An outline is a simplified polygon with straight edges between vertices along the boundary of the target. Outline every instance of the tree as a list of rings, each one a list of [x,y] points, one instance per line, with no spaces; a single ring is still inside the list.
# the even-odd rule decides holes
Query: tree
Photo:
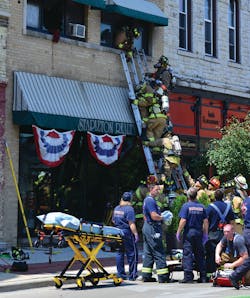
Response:
[[[220,130],[222,137],[221,139],[214,139],[210,141],[210,148],[207,152],[206,155],[208,159],[208,165],[212,165],[216,168],[218,175],[220,175],[222,179],[229,180],[236,176],[240,173],[248,179],[250,176],[250,112],[242,122],[237,119],[233,117],[227,121],[227,125]]]

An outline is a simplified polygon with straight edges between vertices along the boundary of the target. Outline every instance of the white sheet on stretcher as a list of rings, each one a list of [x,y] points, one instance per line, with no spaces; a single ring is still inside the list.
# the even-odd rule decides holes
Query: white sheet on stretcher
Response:
[[[76,230],[78,230],[80,226],[80,220],[77,218],[71,215],[66,214],[61,212],[50,212],[50,213],[37,216],[38,219],[44,224],[51,225],[55,225],[59,226]]]
[[[60,212],[50,212],[50,213],[37,216],[37,217],[43,224],[59,226],[63,228],[68,228],[73,230],[80,231],[88,233],[101,235],[108,236],[124,236],[124,234],[122,230],[118,228],[110,226],[103,226],[95,224],[87,223],[80,223],[80,220],[73,216]]]

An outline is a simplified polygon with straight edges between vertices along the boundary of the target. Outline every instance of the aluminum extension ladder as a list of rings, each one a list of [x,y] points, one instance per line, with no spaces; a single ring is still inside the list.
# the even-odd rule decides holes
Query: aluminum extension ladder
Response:
[[[140,82],[134,58],[132,56],[130,62],[127,62],[126,56],[124,52],[120,52],[122,53],[120,54],[123,67],[127,81],[129,89],[129,98],[131,101],[135,99],[136,98],[134,90],[134,86],[139,84]],[[147,146],[143,145],[143,149],[146,160],[148,167],[149,173],[152,174],[156,175],[156,171],[154,163],[150,149]],[[142,124],[143,124],[138,106],[132,103],[131,104],[131,105],[136,123],[139,135],[141,136],[142,132]],[[141,70],[139,65],[139,69],[141,72]],[[141,73],[142,77],[143,73]]]
[[[186,190],[188,189],[186,182],[183,175],[183,171],[181,165],[177,166],[179,167],[173,169],[172,172],[172,176],[175,182],[177,189],[181,189]]]
[[[146,74],[149,73],[149,69],[148,68],[146,56],[143,48],[139,50],[135,48],[134,51],[134,57],[137,61],[137,64],[140,71],[140,81],[144,82],[146,79]]]

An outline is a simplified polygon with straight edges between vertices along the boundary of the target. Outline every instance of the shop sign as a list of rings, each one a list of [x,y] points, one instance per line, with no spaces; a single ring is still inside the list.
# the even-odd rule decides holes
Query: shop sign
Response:
[[[95,119],[81,119],[83,118],[79,119],[77,131],[87,131],[99,133],[104,133],[114,135],[124,134],[125,135],[136,135],[135,125],[131,123],[127,123],[115,122],[101,120]]]

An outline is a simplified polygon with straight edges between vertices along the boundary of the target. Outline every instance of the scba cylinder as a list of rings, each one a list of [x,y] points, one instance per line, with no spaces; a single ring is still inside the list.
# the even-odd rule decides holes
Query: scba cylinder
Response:
[[[168,96],[164,95],[163,95],[161,99],[162,103],[162,110],[166,111],[167,113],[169,109],[169,101]]]

